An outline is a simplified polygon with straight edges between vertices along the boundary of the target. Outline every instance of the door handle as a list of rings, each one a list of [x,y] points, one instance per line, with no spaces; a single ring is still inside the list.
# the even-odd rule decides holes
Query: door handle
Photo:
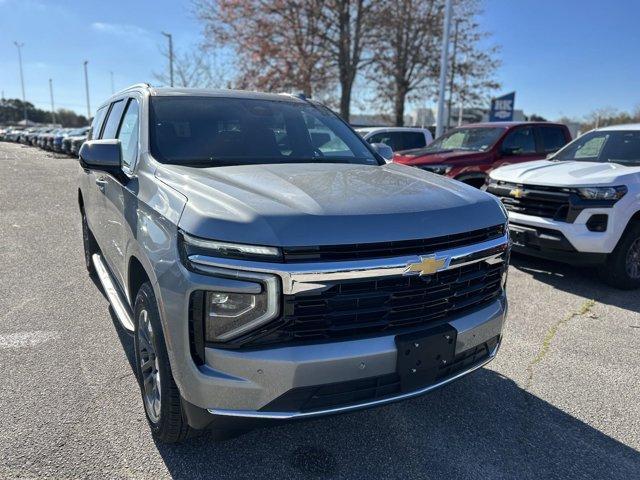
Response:
[[[105,178],[105,177],[100,176],[102,177],[97,178],[95,181],[96,184],[100,190],[100,191],[104,193],[105,187],[107,182]]]

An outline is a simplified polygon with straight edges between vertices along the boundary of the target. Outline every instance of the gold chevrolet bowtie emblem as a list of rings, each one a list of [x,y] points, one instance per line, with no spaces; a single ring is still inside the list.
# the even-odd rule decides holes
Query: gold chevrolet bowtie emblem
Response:
[[[421,257],[421,261],[416,263],[412,263],[408,264],[404,274],[412,273],[418,273],[421,275],[430,275],[435,273],[444,267],[446,262],[446,258],[442,258],[438,259],[434,256],[430,256],[426,257]]]
[[[515,198],[519,198],[518,199],[522,197],[524,193],[520,188],[515,188],[510,191],[509,195]]]

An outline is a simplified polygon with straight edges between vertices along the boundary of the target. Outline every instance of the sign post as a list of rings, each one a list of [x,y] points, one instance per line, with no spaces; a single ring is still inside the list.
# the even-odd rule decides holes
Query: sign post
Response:
[[[515,96],[515,92],[511,92],[511,93],[492,99],[491,104],[489,119],[490,122],[505,121],[512,121],[513,119]]]

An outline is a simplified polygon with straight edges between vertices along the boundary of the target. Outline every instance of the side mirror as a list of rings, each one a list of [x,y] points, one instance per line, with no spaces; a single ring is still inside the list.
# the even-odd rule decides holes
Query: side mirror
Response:
[[[370,145],[374,150],[377,153],[388,163],[392,161],[393,157],[393,152],[392,148],[387,145],[383,143],[374,143]]]
[[[79,151],[80,163],[83,168],[104,171],[109,173],[116,174],[121,171],[121,147],[120,140],[114,139],[108,139],[104,140],[97,140],[85,141],[82,145]]]

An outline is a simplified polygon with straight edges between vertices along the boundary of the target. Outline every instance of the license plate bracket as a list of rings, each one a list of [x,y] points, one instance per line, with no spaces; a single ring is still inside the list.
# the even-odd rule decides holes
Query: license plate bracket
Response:
[[[405,392],[416,390],[435,382],[440,369],[452,363],[454,358],[457,333],[456,329],[446,324],[423,331],[396,336],[395,340],[397,349],[397,372],[400,378],[401,390]]]

